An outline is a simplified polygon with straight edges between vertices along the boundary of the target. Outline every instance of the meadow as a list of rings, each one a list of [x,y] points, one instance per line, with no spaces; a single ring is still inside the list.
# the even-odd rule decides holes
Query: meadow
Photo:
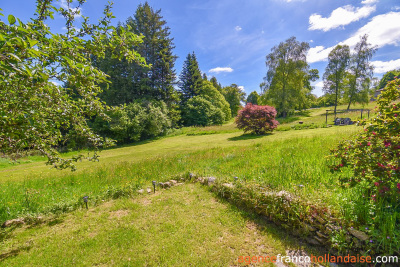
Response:
[[[20,159],[20,163],[3,162],[0,166],[0,221],[31,214],[71,210],[82,205],[82,196],[88,196],[94,202],[134,193],[138,188],[149,185],[152,180],[162,182],[191,172],[203,176],[214,176],[220,179],[232,180],[234,176],[244,181],[256,181],[271,188],[288,190],[299,196],[319,202],[323,199],[326,205],[339,209],[343,193],[337,185],[337,180],[329,171],[325,157],[329,154],[329,149],[334,147],[339,141],[359,131],[356,126],[343,126],[337,127],[294,130],[293,125],[301,125],[295,122],[282,123],[274,133],[266,136],[246,135],[237,129],[233,121],[225,125],[219,126],[181,128],[163,138],[135,143],[136,144],[100,151],[100,162],[77,162],[78,171],[74,172],[67,170],[58,171],[44,164],[44,159],[38,156],[32,156]],[[301,119],[304,125],[318,124],[325,119],[324,109],[311,109]],[[356,119],[357,114],[345,114]],[[278,129],[289,127],[291,131]],[[70,152],[64,155],[68,156],[77,152]]]
[[[366,203],[356,190],[343,189],[339,184],[337,175],[330,172],[327,157],[338,142],[352,136],[361,130],[359,125],[305,128],[291,127],[299,124],[296,120],[302,120],[304,125],[321,124],[325,119],[324,109],[313,109],[290,122],[283,122],[274,133],[262,136],[247,134],[237,130],[233,122],[220,126],[182,128],[164,137],[101,151],[99,162],[78,161],[76,172],[55,170],[45,164],[44,159],[38,156],[32,156],[20,159],[20,163],[12,163],[5,161],[0,165],[0,222],[19,217],[31,218],[34,223],[36,216],[57,216],[70,213],[66,220],[77,220],[81,217],[84,223],[90,220],[85,214],[83,196],[88,196],[91,213],[102,212],[100,208],[110,202],[131,207],[124,199],[139,199],[137,189],[151,187],[151,181],[163,182],[172,179],[178,179],[191,173],[204,177],[213,176],[222,181],[233,182],[235,176],[242,183],[256,183],[274,191],[285,190],[291,194],[321,207],[325,207],[339,218],[345,219],[350,223],[362,220],[367,209],[362,206]],[[44,233],[52,227],[50,222],[47,226],[10,232],[2,230],[0,238],[5,250],[9,251],[19,239],[23,240],[34,234],[42,243],[51,238]],[[98,214],[97,220],[101,221],[96,233],[102,232],[104,215]],[[91,248],[97,247],[90,237],[85,237],[83,244],[89,242]],[[91,253],[87,263],[94,264],[96,255]],[[75,251],[67,241],[64,248],[71,253]],[[357,113],[345,115],[356,119]],[[109,258],[101,256],[104,262],[109,262]],[[123,242],[119,238],[125,239],[119,236],[114,242]],[[49,262],[56,256],[50,253]],[[153,259],[161,264],[164,259]],[[193,262],[200,263],[201,259],[197,258]],[[177,234],[177,238],[185,236],[184,230],[181,236]],[[82,254],[76,260],[81,261]],[[236,216],[231,214],[226,219]],[[79,152],[68,152],[69,155]],[[151,232],[156,235],[154,228]]]

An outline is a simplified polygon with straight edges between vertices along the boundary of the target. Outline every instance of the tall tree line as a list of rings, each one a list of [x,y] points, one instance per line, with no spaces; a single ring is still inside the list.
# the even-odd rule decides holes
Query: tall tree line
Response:
[[[368,36],[365,35],[360,37],[360,41],[355,45],[352,54],[348,45],[337,45],[330,53],[328,57],[328,63],[323,77],[324,81],[324,86],[323,90],[326,95],[334,95],[335,117],[337,106],[340,100],[344,100],[348,105],[346,110],[349,110],[351,105],[356,102],[363,103],[368,103],[369,99],[369,91],[373,73],[373,67],[370,61],[377,49],[367,42]]]

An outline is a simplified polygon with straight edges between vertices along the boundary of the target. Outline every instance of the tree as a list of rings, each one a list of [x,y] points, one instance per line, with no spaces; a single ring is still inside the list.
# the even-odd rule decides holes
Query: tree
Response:
[[[238,113],[238,112],[242,105],[241,104],[242,101],[245,101],[245,97],[246,93],[241,90],[236,84],[232,84],[232,85],[222,88],[222,93],[225,99],[229,104],[231,112],[231,117],[236,117]]]
[[[350,48],[346,45],[338,45],[329,53],[328,60],[328,64],[325,70],[324,76],[323,77],[324,81],[324,85],[323,90],[326,94],[335,94],[334,110],[335,118],[336,116],[336,112],[338,101],[341,97],[344,92],[345,77],[347,73],[346,71],[349,63],[350,57]]]
[[[370,62],[373,55],[376,51],[376,47],[372,47],[367,41],[368,35],[363,35],[365,36],[360,37],[360,41],[356,45],[350,59],[350,63],[348,77],[348,87],[345,95],[348,101],[348,105],[347,110],[349,110],[352,103],[358,101],[362,103],[368,103],[369,99],[368,97],[370,81],[372,77],[373,71],[373,66]]]
[[[68,133],[72,132],[82,137],[93,147],[98,147],[104,145],[104,141],[92,132],[85,119],[97,115],[104,116],[105,104],[99,100],[97,96],[101,91],[100,84],[107,83],[107,76],[101,71],[93,66],[90,55],[102,57],[107,47],[114,52],[114,56],[143,63],[144,61],[135,50],[128,49],[123,44],[138,43],[142,40],[136,35],[122,31],[118,35],[115,28],[110,25],[112,17],[111,5],[107,5],[104,11],[104,16],[97,25],[89,24],[89,19],[84,16],[82,24],[78,29],[74,27],[74,17],[80,13],[80,8],[84,1],[78,1],[76,9],[71,7],[72,0],[67,1],[68,8],[56,8],[52,6],[52,0],[38,0],[35,17],[26,24],[11,15],[8,16],[8,24],[0,20],[0,74],[2,78],[0,82],[0,152],[10,156],[15,156],[28,149],[36,149],[48,157],[48,163],[57,168],[74,168],[73,162],[83,157],[82,155],[69,159],[61,158],[55,149],[61,142],[65,142],[68,138]],[[54,16],[54,9],[57,15],[65,17],[67,33],[63,34],[52,33],[46,22]],[[97,159],[95,154],[92,159]]]
[[[188,54],[183,64],[183,69],[179,77],[180,78],[179,85],[182,95],[182,102],[184,103],[193,97],[199,95],[203,80],[201,74],[195,53],[193,52],[192,54]]]
[[[295,37],[292,37],[287,40],[272,48],[271,53],[266,56],[266,63],[268,70],[267,75],[264,79],[264,83],[261,86],[264,92],[263,99],[264,97],[265,102],[273,104],[281,116],[286,117],[288,112],[302,106],[306,101],[306,94],[309,93],[311,88],[305,83],[310,77],[314,77],[309,72],[309,66],[306,60],[307,51],[309,50],[309,43],[297,41]]]
[[[146,139],[166,134],[167,130],[171,127],[171,121],[168,116],[168,109],[166,105],[163,101],[147,101],[140,100],[115,107],[106,113],[112,120],[105,120],[99,117],[97,117],[91,125],[91,127],[105,137],[111,138],[117,141],[118,144],[124,144]]]
[[[275,119],[277,113],[274,107],[268,106],[260,106],[249,103],[241,110],[236,118],[236,124],[239,129],[243,129],[245,133],[250,132],[257,134],[264,134],[268,132],[272,132],[276,128],[279,123]]]
[[[201,126],[216,124],[221,124],[227,121],[231,118],[231,112],[229,104],[225,99],[223,95],[215,89],[211,82],[207,81],[202,81],[202,84],[197,95],[191,98],[187,101],[183,107],[182,115],[184,120],[184,124],[188,126],[195,125],[203,125]]]
[[[220,92],[222,91],[222,85],[217,81],[216,77],[213,76],[210,80],[210,81],[216,89]]]
[[[118,30],[123,29],[134,33],[134,34],[143,36],[143,42],[139,44],[133,44],[129,47],[138,52],[146,61],[149,65],[145,66],[134,62],[128,62],[125,60],[121,62],[114,59],[111,54],[112,51],[107,51],[106,58],[102,60],[97,60],[98,66],[109,75],[112,82],[109,89],[103,93],[102,98],[109,104],[114,105],[118,105],[135,101],[138,99],[147,99],[162,100],[169,106],[178,101],[178,95],[174,87],[176,76],[174,68],[175,62],[177,57],[173,54],[174,45],[173,40],[170,36],[170,29],[161,15],[161,10],[154,10],[147,2],[139,5],[133,17],[129,17],[126,21],[124,25],[119,24]]]
[[[254,91],[250,93],[246,100],[246,104],[250,103],[254,105],[258,105],[259,104],[259,100],[260,96],[259,95],[256,91]]]
[[[395,78],[400,76],[400,69],[398,70],[392,70],[385,73],[379,82],[378,89],[382,89],[386,87],[387,83],[395,79]]]

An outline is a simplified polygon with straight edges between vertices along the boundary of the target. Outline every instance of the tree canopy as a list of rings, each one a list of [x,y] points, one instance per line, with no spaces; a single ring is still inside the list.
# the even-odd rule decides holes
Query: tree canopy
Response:
[[[336,118],[336,109],[338,104],[338,100],[341,98],[344,93],[345,87],[345,80],[347,73],[347,68],[349,63],[350,57],[350,48],[346,45],[337,45],[329,54],[328,59],[328,63],[323,77],[324,83],[323,91],[328,94],[332,94],[335,96],[334,107],[335,105],[334,112]]]
[[[86,118],[97,115],[104,116],[105,104],[97,98],[102,91],[100,85],[108,83],[106,74],[93,66],[91,56],[103,57],[107,48],[114,52],[114,56],[143,64],[145,60],[134,50],[130,49],[126,44],[139,44],[142,40],[136,35],[122,30],[117,34],[116,28],[110,25],[112,19],[111,4],[105,7],[103,17],[98,24],[90,24],[88,17],[83,17],[83,21],[79,28],[75,28],[74,18],[80,12],[80,8],[71,8],[72,1],[67,1],[68,7],[54,8],[51,0],[39,0],[34,18],[26,24],[12,15],[8,15],[8,24],[0,19],[0,74],[2,78],[0,82],[0,152],[16,157],[26,149],[36,149],[48,157],[48,163],[58,168],[74,167],[72,163],[83,156],[66,159],[60,157],[55,148],[59,144],[68,140],[70,134],[78,135],[85,139],[93,147],[98,147],[104,145],[103,140],[93,133],[87,124]],[[67,32],[63,34],[53,33],[46,22],[56,16],[64,16]],[[83,5],[84,1],[80,0],[77,7]]]
[[[360,39],[360,41],[355,45],[354,51],[351,55],[349,68],[348,73],[348,84],[345,96],[348,102],[348,106],[347,109],[350,109],[350,105],[355,102],[368,103],[369,99],[369,89],[372,76],[373,72],[373,66],[370,61],[373,55],[377,49],[367,42],[368,36],[364,34]]]
[[[295,37],[292,37],[276,46],[271,49],[271,53],[266,56],[266,64],[268,71],[264,82],[261,86],[264,92],[263,98],[266,103],[276,107],[278,114],[284,117],[292,110],[302,107],[306,101],[306,96],[312,88],[308,83],[309,79],[313,79],[318,72],[314,69],[310,74],[309,66],[306,60],[306,56],[309,49],[309,43],[297,41]]]

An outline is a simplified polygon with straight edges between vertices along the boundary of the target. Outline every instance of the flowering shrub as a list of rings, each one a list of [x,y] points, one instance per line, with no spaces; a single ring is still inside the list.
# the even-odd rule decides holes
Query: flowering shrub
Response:
[[[353,139],[342,141],[337,148],[331,151],[334,158],[334,164],[330,166],[331,170],[338,171],[349,174],[341,177],[341,184],[347,186],[354,186],[361,183],[367,186],[366,194],[375,201],[378,199],[394,204],[399,203],[400,197],[400,103],[392,103],[400,97],[400,79],[396,79],[388,83],[377,101],[377,109],[378,113],[377,117],[369,121],[364,120],[358,124],[364,126],[364,131]]]
[[[251,132],[257,134],[264,134],[268,132],[272,132],[276,128],[279,123],[275,119],[277,113],[275,108],[270,106],[261,106],[255,105],[248,103],[243,109],[239,111],[238,115],[236,118],[236,123],[238,128],[244,130],[244,132]]]

